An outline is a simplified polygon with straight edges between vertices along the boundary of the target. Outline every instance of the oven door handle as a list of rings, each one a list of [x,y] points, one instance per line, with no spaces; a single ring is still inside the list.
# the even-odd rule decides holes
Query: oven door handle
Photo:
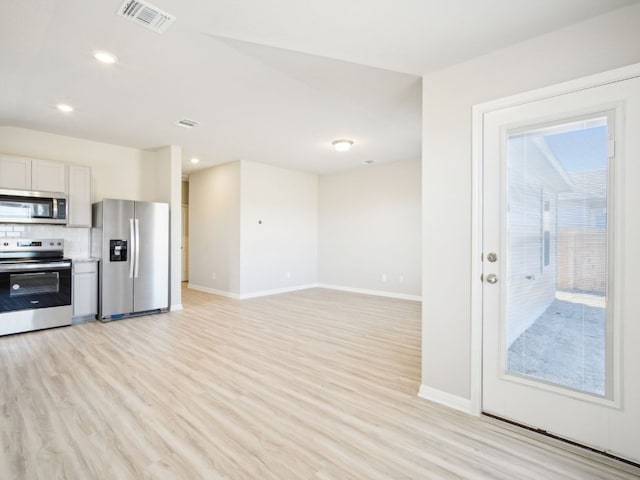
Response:
[[[71,269],[71,262],[52,262],[50,263],[44,263],[22,264],[19,265],[15,264],[0,265],[0,272],[16,272],[35,271],[40,270],[63,269]]]

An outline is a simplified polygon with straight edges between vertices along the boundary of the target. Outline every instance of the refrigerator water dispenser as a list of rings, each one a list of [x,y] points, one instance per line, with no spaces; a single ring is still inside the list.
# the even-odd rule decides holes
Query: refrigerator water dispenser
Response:
[[[115,262],[127,262],[127,240],[112,239],[108,242],[110,242],[110,249],[109,251],[110,261]]]

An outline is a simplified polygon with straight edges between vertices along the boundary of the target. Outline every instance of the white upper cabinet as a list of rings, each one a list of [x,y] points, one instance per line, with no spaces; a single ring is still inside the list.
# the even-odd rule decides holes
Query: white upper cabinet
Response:
[[[1,155],[0,158],[0,188],[12,189],[29,190],[31,189],[31,159]]]
[[[91,203],[91,171],[90,167],[74,165],[69,165],[68,169],[69,175],[69,192],[68,197],[69,201],[68,220],[68,226],[73,227],[91,227],[92,220]]]
[[[0,188],[39,191],[67,193],[67,181],[66,164],[59,162],[1,155],[0,158]]]
[[[0,155],[0,189],[23,190],[59,193],[68,194],[68,226],[79,227],[91,227],[92,220],[91,215],[91,171],[90,167],[75,165],[70,165],[60,162],[5,155]]]
[[[66,194],[68,198],[68,226],[77,227],[91,227],[92,220],[91,207],[91,171],[90,167],[75,165],[70,165],[60,162],[5,155],[0,155],[0,189],[21,190],[60,193]]]
[[[67,193],[66,172],[66,164],[58,162],[32,159],[31,176],[31,189],[35,191],[58,192],[62,192]]]

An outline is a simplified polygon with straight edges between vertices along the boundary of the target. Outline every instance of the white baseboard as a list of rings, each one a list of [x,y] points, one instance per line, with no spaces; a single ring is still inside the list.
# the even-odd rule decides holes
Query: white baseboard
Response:
[[[406,300],[417,301],[422,301],[422,297],[418,295],[414,295],[391,292],[374,290],[350,287],[336,285],[324,284],[316,284],[315,287],[323,288],[354,293],[386,297],[390,298],[394,298]]]
[[[239,296],[240,299],[246,299],[266,296],[279,294],[286,293],[313,288],[317,287],[317,284],[308,284],[306,285],[301,285],[268,290],[246,293]]]
[[[235,293],[224,291],[189,283],[187,288],[191,289],[204,292],[222,296],[238,300],[240,299],[240,295]]]
[[[437,389],[422,384],[420,387],[418,394],[419,397],[438,403],[453,409],[461,411],[468,414],[471,414],[471,400]]]
[[[181,304],[175,304],[170,306],[170,311],[176,311],[183,310],[183,305]]]
[[[188,284],[188,288],[218,295],[234,299],[241,300],[279,294],[302,290],[317,287],[317,284],[311,284],[294,286],[268,290],[240,294],[224,291],[214,289],[193,284]]]
[[[392,298],[415,301],[422,301],[422,296],[390,292],[365,289],[325,284],[310,284],[287,287],[276,289],[266,290],[241,294],[224,291],[189,283],[188,288],[218,295],[238,300],[254,298],[291,292],[313,288],[323,288],[341,291]]]

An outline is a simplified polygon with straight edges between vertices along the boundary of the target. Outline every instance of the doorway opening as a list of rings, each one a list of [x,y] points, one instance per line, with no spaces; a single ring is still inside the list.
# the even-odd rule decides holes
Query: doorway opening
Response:
[[[183,179],[182,184],[182,212],[181,219],[182,223],[181,228],[181,258],[182,262],[181,281],[184,282],[188,282],[189,276],[189,182]]]

